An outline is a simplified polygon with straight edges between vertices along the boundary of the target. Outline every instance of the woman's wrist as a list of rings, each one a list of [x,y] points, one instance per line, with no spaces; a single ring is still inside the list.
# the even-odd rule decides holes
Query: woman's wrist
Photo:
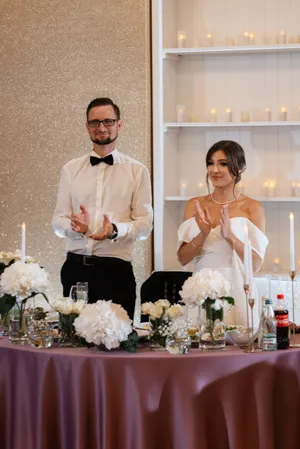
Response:
[[[235,249],[235,244],[236,246],[237,239],[233,233],[231,232],[227,238],[226,239],[226,240],[232,248],[233,249]]]

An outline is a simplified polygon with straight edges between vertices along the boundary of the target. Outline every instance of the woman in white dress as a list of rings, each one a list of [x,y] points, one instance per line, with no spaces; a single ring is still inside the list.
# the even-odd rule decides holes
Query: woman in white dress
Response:
[[[247,226],[252,249],[252,259],[254,272],[260,269],[263,261],[268,241],[265,235],[265,218],[263,206],[257,201],[239,192],[237,185],[241,178],[241,174],[246,168],[246,162],[243,148],[236,142],[228,140],[218,142],[211,147],[206,155],[207,177],[207,184],[209,188],[209,180],[213,186],[213,192],[206,196],[194,198],[188,201],[184,214],[184,221],[178,231],[179,242],[177,255],[181,264],[185,265],[191,262],[195,263],[194,274],[204,268],[208,268],[219,271],[232,282],[232,295],[235,300],[235,305],[225,318],[226,324],[234,324],[247,325],[247,310],[244,289],[244,268],[243,264],[244,252],[244,240],[245,226]],[[253,282],[250,287],[252,296],[255,297],[254,316],[255,327],[258,325],[259,319],[260,302]]]

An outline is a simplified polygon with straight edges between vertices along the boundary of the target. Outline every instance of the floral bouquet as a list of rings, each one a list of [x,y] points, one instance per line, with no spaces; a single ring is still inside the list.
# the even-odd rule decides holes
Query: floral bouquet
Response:
[[[200,348],[202,339],[206,347],[210,345],[215,346],[225,346],[225,327],[223,321],[224,312],[223,309],[225,302],[230,305],[234,305],[234,299],[230,296],[231,292],[231,284],[220,272],[211,270],[205,268],[186,280],[180,292],[182,298],[182,302],[189,306],[199,305],[200,325]]]
[[[80,314],[86,306],[86,302],[83,300],[79,300],[74,302],[70,297],[65,297],[51,302],[52,307],[59,313],[59,328],[61,340],[61,346],[77,346],[81,344],[80,340],[76,334],[76,331],[74,327],[74,321]]]
[[[153,349],[163,349],[165,345],[166,338],[170,335],[170,327],[172,320],[176,319],[181,316],[182,316],[184,312],[184,308],[179,304],[171,305],[169,301],[164,299],[160,299],[154,303],[148,302],[142,304],[141,311],[142,315],[148,315],[151,324],[150,343]]]
[[[44,269],[40,267],[38,263],[32,262],[23,264],[20,260],[10,259],[8,263],[2,271],[0,281],[0,314],[7,314],[14,306],[18,317],[18,330],[20,342],[26,343],[26,337],[27,339],[24,320],[24,314],[26,303],[29,298],[32,298],[38,294],[42,294],[48,303],[48,301],[45,292],[49,284],[48,275]],[[11,340],[13,342],[18,342],[18,338],[16,336],[15,341]],[[3,259],[3,252],[2,254],[2,261]]]
[[[111,301],[100,300],[93,304],[87,304],[74,321],[74,325],[77,335],[85,339],[88,344],[94,344],[100,349],[111,350],[120,347],[129,352],[135,352],[138,344],[138,335],[132,328],[131,322],[126,311],[118,304],[116,304]]]

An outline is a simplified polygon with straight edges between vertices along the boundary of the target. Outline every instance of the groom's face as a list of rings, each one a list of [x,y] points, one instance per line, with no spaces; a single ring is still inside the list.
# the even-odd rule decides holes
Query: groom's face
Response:
[[[233,179],[228,169],[228,164],[225,153],[221,150],[217,150],[212,156],[208,164],[207,170],[208,172],[208,176],[214,187],[224,187],[233,182]]]

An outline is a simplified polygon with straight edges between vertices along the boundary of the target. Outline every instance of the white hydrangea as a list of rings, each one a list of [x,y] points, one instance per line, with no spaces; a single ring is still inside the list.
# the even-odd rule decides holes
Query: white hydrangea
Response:
[[[85,339],[89,343],[94,343],[95,345],[99,345],[103,344],[109,350],[119,347],[121,342],[126,341],[129,335],[132,331],[131,321],[129,318],[127,313],[121,306],[110,301],[100,300],[93,304],[87,304],[83,310],[73,323],[77,334]]]
[[[51,301],[51,306],[58,312],[64,315],[76,314],[79,315],[82,311],[86,305],[86,302],[82,300],[73,301],[70,297],[64,297],[62,298],[57,300]]]
[[[17,261],[6,268],[1,276],[0,284],[1,292],[4,294],[10,294],[20,300],[24,299],[34,293],[44,293],[49,285],[48,275],[45,270],[36,263],[31,263],[25,264],[20,261]]]
[[[222,297],[231,295],[231,283],[219,272],[205,268],[187,279],[183,285],[182,290],[179,292],[184,303],[189,306],[200,305],[208,298],[217,300]],[[216,309],[220,308],[221,302],[214,305]]]

